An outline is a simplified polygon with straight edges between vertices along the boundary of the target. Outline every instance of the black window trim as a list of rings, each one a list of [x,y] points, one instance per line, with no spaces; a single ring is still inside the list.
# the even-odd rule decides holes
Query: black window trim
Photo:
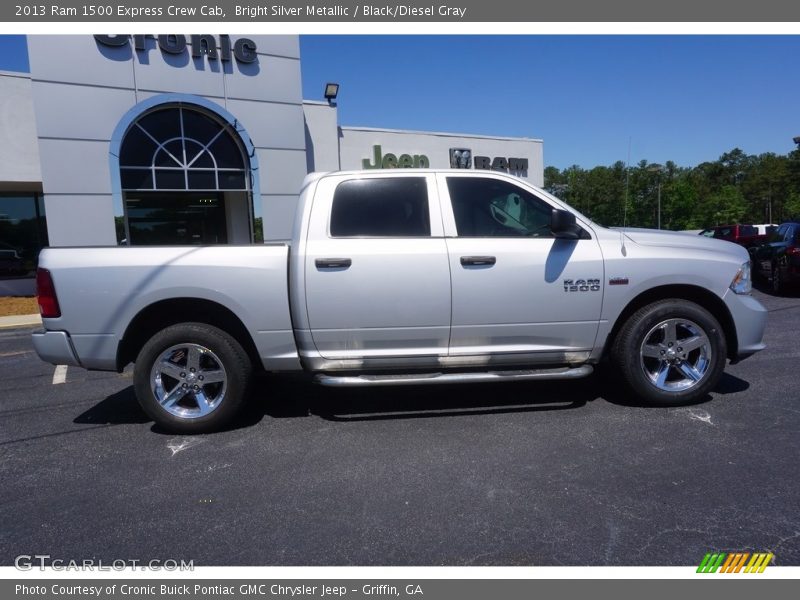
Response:
[[[428,180],[429,174],[421,173],[394,173],[375,176],[360,176],[343,178],[335,184],[328,211],[326,227],[326,235],[328,239],[333,240],[414,240],[445,239],[446,236],[435,236],[431,234],[420,236],[370,235],[334,236],[331,231],[334,203],[336,191],[342,184],[353,181],[366,181],[396,179],[422,179],[425,184],[425,200],[428,212],[429,228],[432,233],[433,229],[434,217],[433,207],[428,189]]]

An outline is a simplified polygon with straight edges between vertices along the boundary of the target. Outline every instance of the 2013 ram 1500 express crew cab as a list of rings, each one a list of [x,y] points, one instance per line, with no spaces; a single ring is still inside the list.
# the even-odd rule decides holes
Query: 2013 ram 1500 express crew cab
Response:
[[[291,243],[244,246],[182,247],[58,248],[42,251],[38,281],[44,331],[32,335],[37,352],[45,361],[102,370],[121,370],[133,360],[135,391],[144,410],[158,423],[173,431],[198,432],[219,428],[242,407],[253,371],[308,372],[323,385],[356,386],[585,377],[601,359],[609,358],[625,386],[643,401],[664,405],[684,404],[706,394],[717,382],[727,361],[761,351],[766,311],[752,296],[748,255],[743,247],[698,236],[649,230],[610,230],[599,226],[549,194],[501,172],[402,170],[311,174],[303,181]]]

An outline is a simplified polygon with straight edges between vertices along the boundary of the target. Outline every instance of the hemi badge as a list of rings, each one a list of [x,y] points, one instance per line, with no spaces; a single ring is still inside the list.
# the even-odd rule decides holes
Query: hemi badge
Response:
[[[626,277],[615,277],[609,279],[609,285],[628,285],[630,280]]]

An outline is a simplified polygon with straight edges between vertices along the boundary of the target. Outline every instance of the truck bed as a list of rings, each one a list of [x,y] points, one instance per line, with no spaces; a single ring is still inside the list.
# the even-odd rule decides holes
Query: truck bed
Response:
[[[44,249],[40,256],[40,267],[48,269],[51,273],[61,306],[61,317],[43,320],[48,332],[69,331],[69,342],[80,365],[92,369],[115,370],[122,367],[117,361],[118,347],[128,326],[141,311],[159,302],[194,299],[209,301],[228,308],[252,335],[255,347],[265,369],[284,368],[298,361],[289,310],[288,269],[289,246],[285,243],[246,246],[95,247]]]

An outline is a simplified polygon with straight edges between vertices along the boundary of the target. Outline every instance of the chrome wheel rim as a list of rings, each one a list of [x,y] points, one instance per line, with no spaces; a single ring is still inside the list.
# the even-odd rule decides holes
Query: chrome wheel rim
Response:
[[[227,375],[222,362],[216,354],[204,346],[191,343],[173,345],[161,353],[152,366],[150,379],[153,394],[162,408],[172,415],[180,418],[189,419],[204,417],[217,409],[224,399],[227,387]]]
[[[687,390],[699,384],[705,376],[710,368],[712,353],[710,340],[704,330],[694,322],[687,319],[672,318],[661,322],[649,330],[640,348],[640,364],[643,372],[650,383],[660,390],[668,392],[677,392]]]

